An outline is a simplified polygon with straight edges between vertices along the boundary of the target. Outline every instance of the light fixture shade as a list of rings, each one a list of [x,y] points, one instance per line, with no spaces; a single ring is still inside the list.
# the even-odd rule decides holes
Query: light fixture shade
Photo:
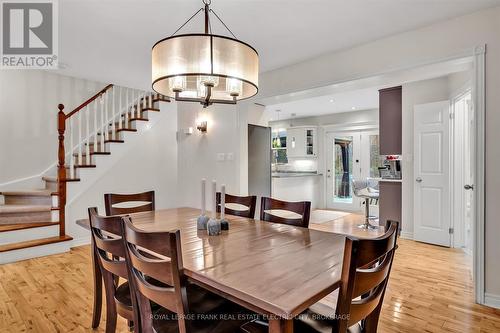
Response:
[[[174,98],[176,93],[182,98],[197,98],[200,90],[200,81],[205,85],[212,85],[211,92],[211,99],[228,101],[245,99],[255,95],[258,91],[259,58],[256,50],[249,45],[238,40],[223,36],[207,34],[189,34],[172,36],[159,41],[152,47],[152,86],[155,91],[163,95]]]

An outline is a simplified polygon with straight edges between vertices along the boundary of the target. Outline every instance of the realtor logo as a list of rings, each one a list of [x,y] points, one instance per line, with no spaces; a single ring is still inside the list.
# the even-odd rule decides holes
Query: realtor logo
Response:
[[[30,69],[40,68],[47,69],[57,69],[57,64],[58,38],[57,34],[58,30],[57,21],[57,0],[0,0],[2,27],[1,38],[1,68]]]

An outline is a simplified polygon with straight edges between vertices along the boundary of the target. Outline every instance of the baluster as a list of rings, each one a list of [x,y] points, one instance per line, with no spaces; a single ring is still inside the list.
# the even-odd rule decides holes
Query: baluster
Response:
[[[122,129],[123,127],[123,119],[122,114],[123,116],[123,112],[122,105],[123,107],[122,98],[122,87],[120,86],[118,87],[119,93],[119,115],[118,119],[119,123],[119,129]]]
[[[90,132],[90,108],[88,104],[86,107],[86,131],[87,129],[86,136],[86,141],[85,139],[86,147],[86,164],[90,164],[90,148],[89,144]]]
[[[97,105],[98,101],[97,99],[93,102],[94,108],[93,112],[94,114],[94,129],[93,127],[94,133],[93,139],[94,145],[94,152],[98,150],[97,149],[96,145],[99,139],[98,138],[98,131],[97,112]]]
[[[70,177],[71,179],[75,178],[75,170],[74,165],[75,167],[75,161],[74,150],[74,141],[73,134],[74,136],[73,127],[73,117],[69,117],[69,130],[70,144],[70,148],[69,150],[71,155],[70,156]]]
[[[149,102],[149,108],[153,108],[153,98],[151,92],[148,97],[150,98],[148,98]]]
[[[141,117],[141,105],[140,107],[141,98],[140,91],[137,91],[136,109],[136,117],[139,118]]]
[[[111,96],[112,100],[112,122],[112,135],[116,135],[116,114],[115,93],[115,89],[114,85],[112,89],[111,87],[111,92],[109,92],[113,94]]]
[[[105,109],[104,114],[105,118],[104,129],[104,134],[105,140],[110,140],[108,128],[109,126],[109,95],[107,91],[104,96],[104,105]]]
[[[145,108],[143,109],[147,108],[146,97],[147,92],[145,92],[143,93],[142,102],[142,108]]]
[[[105,128],[104,109],[104,95],[101,95],[101,101],[100,99],[101,109],[101,116],[100,139],[101,143],[100,147],[100,151],[103,152],[104,150],[105,133],[104,135]]]
[[[129,127],[129,110],[130,112],[129,105],[129,88],[126,88],[126,92],[125,105],[125,126],[128,127]]]
[[[78,112],[78,138],[77,142],[78,146],[78,165],[82,165],[82,151],[81,147],[82,137],[82,112]]]

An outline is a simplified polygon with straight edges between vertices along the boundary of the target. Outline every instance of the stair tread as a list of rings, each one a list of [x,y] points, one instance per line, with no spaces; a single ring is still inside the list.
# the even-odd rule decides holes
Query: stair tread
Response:
[[[27,223],[7,224],[0,224],[0,233],[3,232],[7,232],[11,231],[27,229],[43,227],[51,226],[60,224],[58,223],[60,222],[36,222],[32,223]]]
[[[51,196],[53,192],[52,190],[46,189],[36,189],[34,190],[28,190],[8,191],[4,191],[0,192],[0,194],[4,195],[15,196],[42,196],[40,197],[47,196]]]
[[[52,206],[48,205],[18,205],[9,204],[5,205],[0,205],[0,214],[19,213],[44,212],[49,212],[52,210]]]
[[[10,244],[0,245],[0,252],[4,252],[28,248],[39,246],[63,242],[72,240],[73,238],[67,235],[62,235],[64,236],[59,236],[39,239],[21,242]]]

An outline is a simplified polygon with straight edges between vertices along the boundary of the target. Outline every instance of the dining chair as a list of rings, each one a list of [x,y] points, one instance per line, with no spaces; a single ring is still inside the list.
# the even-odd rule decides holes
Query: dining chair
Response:
[[[236,332],[244,321],[238,320],[221,320],[221,315],[231,313],[236,314],[245,312],[241,308],[224,299],[193,284],[188,283],[183,268],[180,234],[179,230],[167,232],[150,232],[139,230],[133,225],[130,217],[124,217],[122,235],[126,249],[126,260],[128,264],[128,272],[132,287],[137,299],[135,311],[137,320],[141,321],[141,333],[164,332],[218,332],[223,333]],[[213,320],[208,316],[196,321],[198,314],[212,315]],[[151,306],[151,301],[163,308],[155,311]]]
[[[387,231],[380,237],[373,239],[357,239],[347,236],[345,244],[340,288],[309,308],[294,320],[294,332],[322,333],[329,332],[335,333],[356,332],[377,333],[378,322],[397,244],[397,238],[398,222],[390,221],[387,224]],[[262,333],[267,332],[267,327],[261,323],[249,322],[242,326],[242,331],[249,333]]]
[[[155,210],[155,191],[150,191],[146,192],[133,194],[122,194],[108,193],[104,194],[105,208],[107,216],[136,213],[138,212],[151,211]],[[141,203],[143,204],[127,207],[116,207],[120,204],[125,204],[129,203],[130,205],[135,202],[136,203]]]
[[[265,221],[307,228],[309,224],[310,214],[311,202],[307,201],[297,202],[291,202],[283,201],[267,197],[261,197],[260,220]],[[299,217],[277,216],[275,210],[290,212],[299,215]]]
[[[257,196],[238,196],[232,195],[225,193],[225,204],[236,204],[241,205],[247,208],[242,210],[225,207],[225,214],[229,214],[231,215],[244,217],[254,219],[255,217],[256,204]],[[216,196],[216,201],[217,205],[216,206],[217,212],[221,212],[221,193],[217,191]]]
[[[125,247],[122,238],[122,221],[120,216],[112,216],[106,217],[98,215],[98,211],[96,207],[88,208],[91,230],[92,242],[94,249],[103,278],[106,298],[106,333],[116,332],[117,314],[128,320],[129,327],[133,327],[134,317],[132,301],[129,283],[126,281],[119,285],[119,277],[128,281],[128,273],[125,258]]]

